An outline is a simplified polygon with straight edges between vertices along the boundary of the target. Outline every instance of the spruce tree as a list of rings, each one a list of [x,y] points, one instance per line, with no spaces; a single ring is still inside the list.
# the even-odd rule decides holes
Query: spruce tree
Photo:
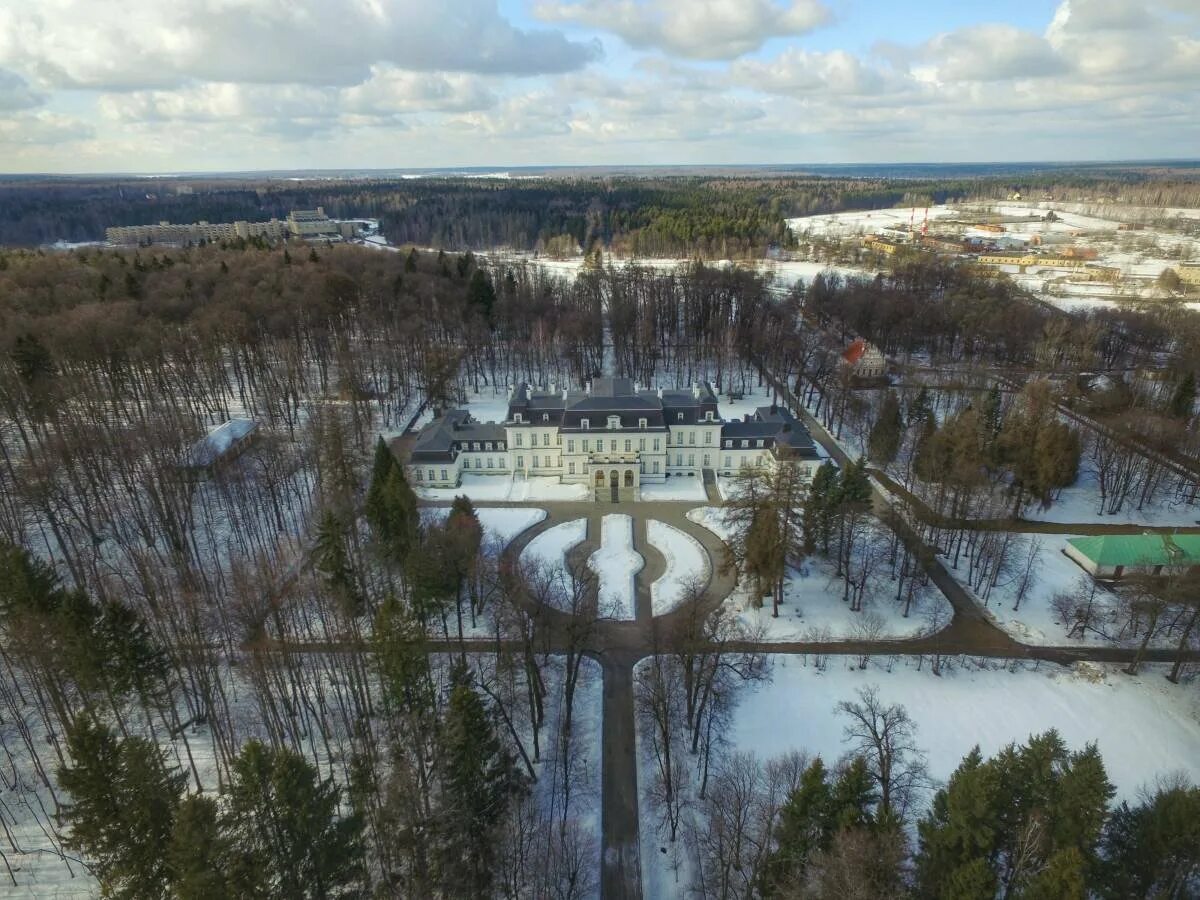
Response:
[[[902,442],[904,431],[904,425],[899,400],[894,391],[888,390],[885,395],[877,418],[868,436],[868,454],[871,460],[877,463],[886,464],[895,460]]]
[[[502,825],[512,804],[525,787],[512,755],[500,741],[493,717],[475,690],[468,669],[459,666],[454,675],[454,683],[443,719],[441,769],[443,792],[438,818],[440,823],[439,874],[447,896],[484,900],[490,896]]]
[[[84,715],[67,733],[67,748],[72,763],[58,769],[58,783],[72,798],[59,812],[60,824],[66,828],[65,847],[81,851],[90,861],[106,896],[135,899],[164,896],[170,875],[167,857],[176,812],[187,775],[167,768],[164,754],[149,741],[141,737],[118,738],[111,729]]]
[[[255,891],[238,891],[235,885],[240,879],[242,888],[262,887],[254,883],[245,884],[245,876],[258,870],[253,866],[239,866],[233,842],[225,830],[218,802],[209,797],[195,794],[186,798],[179,806],[167,851],[167,861],[171,874],[171,894],[179,900],[220,900],[246,895]]]
[[[1196,389],[1195,374],[1188,370],[1176,385],[1171,397],[1169,405],[1170,414],[1175,418],[1185,421],[1190,420],[1195,405]]]
[[[246,744],[233,764],[228,799],[228,825],[237,847],[252,857],[266,893],[271,896],[306,898],[354,897],[365,887],[361,820],[356,814],[339,815],[341,792],[331,779],[321,780],[315,768],[299,754],[289,749],[271,749],[254,739]]]
[[[327,509],[320,520],[313,555],[315,567],[322,577],[326,587],[333,595],[347,615],[357,615],[361,610],[363,602],[347,550],[346,526],[333,511]]]

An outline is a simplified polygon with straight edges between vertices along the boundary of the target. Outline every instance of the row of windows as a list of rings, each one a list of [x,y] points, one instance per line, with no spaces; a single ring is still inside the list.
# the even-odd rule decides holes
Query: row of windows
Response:
[[[477,442],[464,442],[458,445],[459,451],[490,451],[497,450],[501,451],[505,450],[505,446],[504,442]]]
[[[730,449],[734,447],[735,443],[740,443],[740,448],[745,449],[750,447],[750,440],[746,439],[741,439],[740,442],[728,439],[724,441],[724,447]],[[754,447],[762,448],[764,445],[764,439],[757,439],[754,443]]]
[[[519,447],[523,446],[523,433],[517,432],[515,436],[515,446]],[[542,446],[550,446],[550,433],[545,431],[542,435]],[[530,446],[536,447],[538,444],[538,435],[535,433],[531,435]],[[562,439],[561,434],[557,434],[555,444],[561,447]]]

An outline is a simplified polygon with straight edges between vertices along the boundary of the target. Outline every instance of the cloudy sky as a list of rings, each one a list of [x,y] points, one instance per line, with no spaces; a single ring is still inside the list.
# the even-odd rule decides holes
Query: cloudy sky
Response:
[[[552,164],[687,164],[1173,158],[1200,156],[1200,0],[1010,0],[1005,4],[964,0],[370,0],[0,0],[0,172],[127,172],[334,167],[510,166]]]

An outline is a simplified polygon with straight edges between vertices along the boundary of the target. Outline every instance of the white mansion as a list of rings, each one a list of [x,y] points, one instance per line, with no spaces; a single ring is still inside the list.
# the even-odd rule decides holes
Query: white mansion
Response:
[[[458,487],[465,472],[474,475],[556,476],[563,481],[593,485],[599,498],[602,488],[620,490],[623,499],[632,499],[641,483],[661,483],[672,477],[711,477],[712,473],[731,474],[742,465],[775,465],[781,461],[797,464],[809,478],[821,460],[809,433],[784,407],[761,407],[741,421],[724,422],[718,415],[717,398],[708,384],[681,390],[651,389],[625,378],[599,378],[580,391],[535,388],[525,383],[510,389],[507,415],[504,423],[479,423],[464,409],[449,410],[421,429],[407,464],[409,483],[433,487]]]

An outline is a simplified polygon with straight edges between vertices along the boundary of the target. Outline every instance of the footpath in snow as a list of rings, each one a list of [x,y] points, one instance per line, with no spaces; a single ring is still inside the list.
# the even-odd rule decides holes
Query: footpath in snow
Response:
[[[666,523],[655,520],[647,520],[647,537],[649,544],[662,554],[666,562],[666,568],[663,574],[651,584],[652,615],[659,616],[674,610],[685,598],[687,588],[694,579],[708,579],[710,569],[708,555],[700,543],[694,537]]]
[[[589,557],[588,566],[599,578],[599,603],[602,617],[629,620],[635,619],[635,575],[643,568],[644,560],[633,548],[633,522],[631,516],[624,514],[610,514],[603,516],[601,526],[601,547]]]

